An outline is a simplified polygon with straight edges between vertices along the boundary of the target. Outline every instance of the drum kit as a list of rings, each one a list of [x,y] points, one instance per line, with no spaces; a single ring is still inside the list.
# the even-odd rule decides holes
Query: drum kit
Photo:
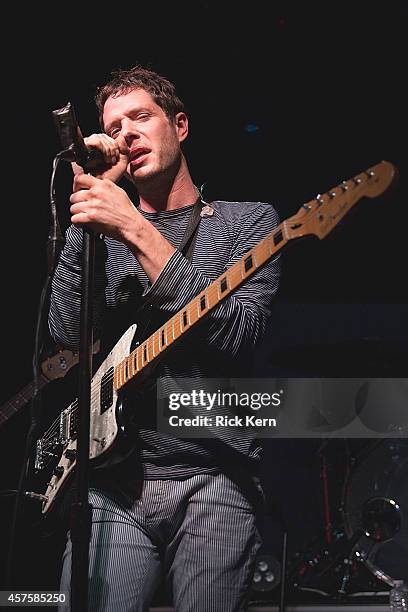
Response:
[[[282,412],[286,423],[300,437],[309,438],[313,456],[319,460],[320,470],[319,482],[322,513],[310,540],[301,544],[302,550],[290,551],[286,560],[282,551],[277,554],[280,570],[276,570],[270,560],[261,558],[255,574],[254,591],[269,596],[270,591],[286,590],[291,599],[304,601],[303,594],[308,593],[309,601],[313,594],[333,600],[337,603],[348,603],[348,597],[385,595],[398,579],[408,584],[408,426],[406,408],[406,400],[408,393],[408,378],[329,379],[309,378],[277,379],[276,387],[284,390]],[[289,494],[291,507],[303,498]],[[293,546],[293,535],[289,525],[285,529]],[[271,522],[283,524],[274,517]],[[298,526],[292,532],[299,533]]]
[[[362,532],[355,546],[355,551],[362,561],[375,576],[392,587],[394,580],[403,580],[408,582],[408,438],[388,438],[370,444],[356,460],[345,487],[343,509],[345,531],[349,539],[353,540],[354,534]]]
[[[340,601],[358,592],[373,593],[388,590],[396,580],[404,580],[408,585],[408,438],[405,433],[404,437],[361,440],[360,448],[352,454],[347,455],[338,511],[339,519],[335,528],[327,523],[324,533],[324,540],[313,544],[304,554],[298,555],[290,570],[290,580],[295,589],[315,591]],[[322,460],[326,460],[330,445],[330,441],[323,445]],[[327,487],[327,479],[322,478],[322,486]]]

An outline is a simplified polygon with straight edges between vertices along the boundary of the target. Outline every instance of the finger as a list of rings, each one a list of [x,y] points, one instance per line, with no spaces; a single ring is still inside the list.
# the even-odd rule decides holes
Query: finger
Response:
[[[73,225],[80,226],[84,226],[88,224],[89,224],[90,220],[88,214],[80,211],[81,212],[77,212],[71,216],[71,222]]]
[[[71,165],[74,175],[74,176],[85,173],[84,172],[83,167],[74,162],[72,162]]]
[[[73,204],[70,207],[70,213],[72,217],[76,215],[77,214],[82,213],[84,212],[83,208],[83,204],[80,202]]]
[[[83,140],[87,146],[95,148],[101,151],[103,155],[105,163],[112,165],[116,163],[119,158],[119,148],[114,139],[106,134],[93,134],[90,136]]]
[[[80,222],[81,223],[97,223],[99,219],[99,215],[97,210],[92,206],[88,206],[86,202],[78,202],[80,203],[73,204],[70,208],[71,218],[71,222],[74,223]]]
[[[102,233],[103,229],[88,213],[84,212],[80,212],[73,215],[71,219],[72,224],[78,227],[86,227],[91,229],[97,233]]]
[[[75,175],[74,180],[74,191],[77,191],[81,189],[89,189],[93,186],[99,184],[101,179],[99,179],[89,174],[81,174]]]
[[[115,143],[117,144],[120,154],[127,156],[129,156],[130,151],[125,138],[123,135],[120,135],[116,138]]]
[[[116,163],[119,156],[119,149],[113,140],[109,137],[105,135],[101,135],[101,145],[105,163],[109,165],[113,165]]]
[[[72,204],[85,201],[90,197],[89,190],[78,190],[71,194],[71,195],[69,199],[71,203]]]

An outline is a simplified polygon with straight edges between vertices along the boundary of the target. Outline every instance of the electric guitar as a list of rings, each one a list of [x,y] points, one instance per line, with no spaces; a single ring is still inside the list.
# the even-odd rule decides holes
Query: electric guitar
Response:
[[[38,378],[37,391],[41,390],[45,386],[52,381],[65,376],[71,368],[79,362],[79,353],[63,349],[44,360],[41,365],[41,371]],[[31,381],[16,394],[0,406],[0,428],[29,401],[33,398],[36,393],[36,385],[34,381]],[[94,343],[93,352],[96,353],[99,351],[99,340]]]
[[[113,451],[123,432],[123,391],[131,381],[141,381],[167,350],[257,270],[273,257],[292,240],[309,235],[315,235],[322,240],[362,197],[375,198],[384,193],[396,177],[396,168],[389,162],[383,161],[370,168],[301,206],[297,213],[283,222],[185,306],[131,352],[131,346],[136,330],[136,323],[130,326],[113,348],[91,380],[90,439],[89,460],[100,463]],[[37,443],[35,467],[39,472],[52,466],[52,477],[42,498],[42,513],[46,515],[52,507],[60,491],[74,471],[76,460],[78,401],[74,400],[61,414]]]

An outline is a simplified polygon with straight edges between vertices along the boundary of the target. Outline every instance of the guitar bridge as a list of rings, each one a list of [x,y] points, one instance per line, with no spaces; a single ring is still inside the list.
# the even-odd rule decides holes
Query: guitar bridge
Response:
[[[38,439],[36,445],[36,449],[34,467],[36,471],[41,471],[44,467],[43,454],[42,443],[42,439]]]

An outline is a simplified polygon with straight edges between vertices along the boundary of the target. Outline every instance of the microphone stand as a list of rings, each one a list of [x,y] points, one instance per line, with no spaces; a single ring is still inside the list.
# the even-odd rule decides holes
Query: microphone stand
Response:
[[[275,504],[272,509],[271,515],[280,523],[282,530],[281,559],[281,578],[279,592],[279,599],[278,612],[286,612],[286,593],[287,571],[287,561],[288,539],[288,529],[286,521],[283,514],[283,511],[280,505]]]
[[[92,506],[89,502],[89,451],[92,361],[93,351],[93,300],[95,257],[95,234],[90,230],[84,227],[83,233],[81,293],[79,365],[77,442],[74,499],[71,506],[70,525],[72,544],[71,593],[71,611],[82,612],[88,609],[89,546],[92,524]],[[84,172],[91,173],[103,165],[103,157],[100,151],[86,148],[72,105],[69,101],[66,106],[53,112],[53,117],[64,149],[60,154],[61,158],[71,162],[74,161],[83,168]]]
[[[89,451],[90,417],[93,333],[92,326],[92,313],[95,248],[95,235],[89,229],[83,229],[82,273],[81,292],[80,329],[79,372],[78,401],[78,429],[76,459],[76,477],[75,496],[71,508],[71,521],[70,525],[72,545],[71,594],[71,608],[73,612],[79,612],[88,609],[88,579],[89,557],[89,543],[91,535],[92,517],[92,506],[89,502],[88,496],[89,490]]]
[[[282,546],[281,569],[281,580],[279,598],[279,612],[285,612],[286,608],[286,596],[287,562],[287,542],[288,534],[286,525],[284,524],[284,530],[282,538]]]

